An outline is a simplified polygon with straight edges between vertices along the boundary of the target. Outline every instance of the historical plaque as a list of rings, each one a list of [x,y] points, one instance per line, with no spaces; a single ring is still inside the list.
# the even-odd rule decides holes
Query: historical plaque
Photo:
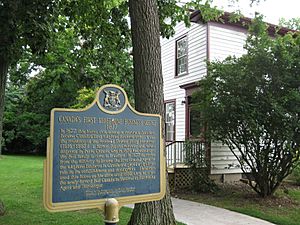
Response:
[[[123,89],[115,85],[106,85],[100,88],[93,103],[85,109],[52,109],[51,114],[51,132],[48,140],[47,159],[45,163],[44,190],[44,205],[50,211],[59,211],[101,207],[107,198],[116,198],[121,205],[132,203],[160,200],[165,195],[165,162],[162,150],[161,119],[159,115],[140,113],[134,110],[128,102],[127,95]]]

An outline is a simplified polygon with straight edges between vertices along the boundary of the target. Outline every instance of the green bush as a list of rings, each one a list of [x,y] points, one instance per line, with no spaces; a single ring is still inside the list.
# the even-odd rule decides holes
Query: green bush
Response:
[[[207,159],[206,154],[207,154],[205,144],[198,141],[187,141],[184,145],[184,150],[186,158],[185,159],[185,164],[190,167],[191,171],[192,171],[193,181],[192,188],[195,192],[202,193],[216,192],[218,190],[218,186],[214,183],[214,181],[209,178],[209,172]]]
[[[193,170],[193,185],[192,187],[195,192],[200,193],[216,193],[218,190],[219,192],[219,187],[217,185],[213,180],[209,178],[207,170],[197,170],[196,168],[192,168]]]
[[[266,25],[262,20],[262,16],[257,16],[251,25],[245,47],[248,52],[239,58],[230,57],[223,61],[208,62],[208,75],[200,83],[201,88],[193,94],[194,102],[194,110],[200,114],[207,125],[204,136],[213,141],[227,145],[238,161],[247,178],[256,181],[248,183],[252,189],[262,197],[272,196],[285,178],[291,173],[294,166],[299,161],[300,155],[299,147],[300,141],[299,129],[300,125],[300,94],[299,90],[300,84],[300,35],[287,34],[283,36],[270,37]]]

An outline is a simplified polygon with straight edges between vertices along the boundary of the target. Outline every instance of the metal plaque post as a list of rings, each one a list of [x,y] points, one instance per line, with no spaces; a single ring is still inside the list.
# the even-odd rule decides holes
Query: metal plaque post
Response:
[[[117,200],[113,198],[109,198],[111,199],[107,199],[107,201],[105,203],[104,210],[104,214],[105,218],[104,219],[105,225],[117,225],[117,223],[119,220],[119,204]]]

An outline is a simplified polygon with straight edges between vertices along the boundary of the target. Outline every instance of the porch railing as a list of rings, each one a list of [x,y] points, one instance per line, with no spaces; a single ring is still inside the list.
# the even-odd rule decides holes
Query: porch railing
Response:
[[[167,167],[173,167],[171,168],[182,167],[186,167],[188,164],[195,163],[197,164],[197,167],[206,167],[206,152],[205,143],[198,141],[175,141],[167,143],[166,144],[166,153]]]

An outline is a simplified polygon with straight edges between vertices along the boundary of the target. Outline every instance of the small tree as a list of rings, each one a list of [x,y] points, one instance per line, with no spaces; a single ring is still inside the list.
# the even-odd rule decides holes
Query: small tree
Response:
[[[257,17],[250,29],[250,33],[245,46],[248,53],[240,58],[229,58],[222,62],[213,62],[208,65],[208,76],[200,82],[201,90],[194,95],[198,102],[195,106],[202,114],[208,125],[208,133],[212,140],[220,141],[227,145],[240,162],[243,171],[249,178],[253,177],[255,182],[249,184],[262,197],[272,195],[286,176],[291,173],[300,154],[299,146],[300,142],[300,36],[294,33],[287,34],[283,36],[270,37],[266,30],[266,25],[262,21],[262,17]],[[236,148],[240,154],[236,154]]]

